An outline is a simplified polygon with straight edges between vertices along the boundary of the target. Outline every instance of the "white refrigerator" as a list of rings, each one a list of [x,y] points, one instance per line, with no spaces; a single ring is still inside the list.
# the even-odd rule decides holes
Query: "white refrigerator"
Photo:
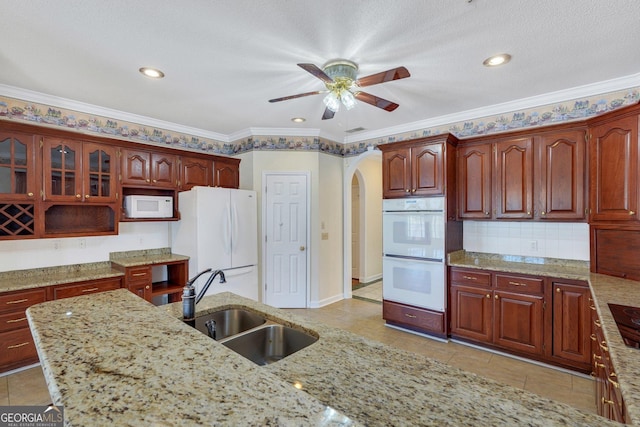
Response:
[[[213,270],[221,269],[225,274],[227,283],[221,284],[217,277],[208,290],[206,295],[227,291],[258,301],[259,292],[257,258],[257,204],[255,191],[196,186],[190,190],[179,193],[178,205],[181,219],[171,224],[171,244],[172,252],[190,257],[189,264],[189,276],[193,277],[198,273],[209,268]],[[210,275],[205,273],[196,283],[196,295],[200,292]]]

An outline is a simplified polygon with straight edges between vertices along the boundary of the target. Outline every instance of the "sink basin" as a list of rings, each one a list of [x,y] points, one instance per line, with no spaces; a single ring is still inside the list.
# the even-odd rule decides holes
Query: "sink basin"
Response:
[[[200,316],[195,319],[195,325],[196,329],[205,334],[211,336],[205,323],[210,320],[215,320],[216,326],[216,330],[215,339],[218,341],[233,335],[235,335],[264,324],[267,320],[260,315],[251,311],[240,309],[227,309]]]
[[[316,342],[318,338],[296,329],[277,324],[275,325],[269,325],[230,339],[222,343],[224,345],[239,354],[259,365],[266,365],[280,360]]]

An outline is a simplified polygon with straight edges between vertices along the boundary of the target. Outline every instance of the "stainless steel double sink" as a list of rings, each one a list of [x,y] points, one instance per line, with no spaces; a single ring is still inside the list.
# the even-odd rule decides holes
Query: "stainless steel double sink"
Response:
[[[289,327],[267,319],[258,313],[246,309],[236,308],[230,308],[196,317],[195,328],[204,334],[209,336],[237,353],[259,365],[265,365],[276,362],[316,342],[319,338],[303,331]],[[210,320],[215,321],[215,336],[207,325]]]

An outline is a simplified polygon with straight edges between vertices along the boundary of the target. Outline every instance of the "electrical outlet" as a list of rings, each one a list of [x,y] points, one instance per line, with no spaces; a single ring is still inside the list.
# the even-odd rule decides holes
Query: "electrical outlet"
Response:
[[[321,233],[321,239],[324,240],[328,240],[329,238],[329,234],[328,232],[325,232]]]
[[[54,240],[53,243],[53,249],[56,250],[56,251],[61,249],[62,245],[62,241],[60,240]]]
[[[531,242],[530,240],[530,250],[534,251],[538,251],[538,242],[536,240],[532,240]]]
[[[82,249],[86,249],[86,238],[85,240],[84,238],[79,240],[79,248]]]

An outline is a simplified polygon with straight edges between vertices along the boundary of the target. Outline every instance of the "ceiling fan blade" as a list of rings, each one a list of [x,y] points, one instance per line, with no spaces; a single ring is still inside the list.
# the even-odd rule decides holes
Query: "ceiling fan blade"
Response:
[[[334,116],[335,114],[336,113],[328,108],[325,108],[324,115],[323,113],[322,120],[332,119]]]
[[[359,100],[390,112],[395,110],[399,105],[399,104],[394,103],[385,99],[375,96],[365,92],[356,92],[354,95],[355,98]]]
[[[316,77],[320,79],[326,83],[333,83],[333,80],[327,75],[318,67],[314,64],[306,63],[299,63],[301,64],[297,64],[297,65]]]
[[[382,72],[364,77],[359,79],[355,82],[358,86],[362,87],[369,86],[389,81],[410,77],[409,71],[404,67],[399,67],[394,69],[393,69]]]
[[[314,91],[312,92],[302,93],[300,94],[277,98],[269,100],[271,103],[283,101],[302,97],[319,94],[325,93],[328,91]]]

